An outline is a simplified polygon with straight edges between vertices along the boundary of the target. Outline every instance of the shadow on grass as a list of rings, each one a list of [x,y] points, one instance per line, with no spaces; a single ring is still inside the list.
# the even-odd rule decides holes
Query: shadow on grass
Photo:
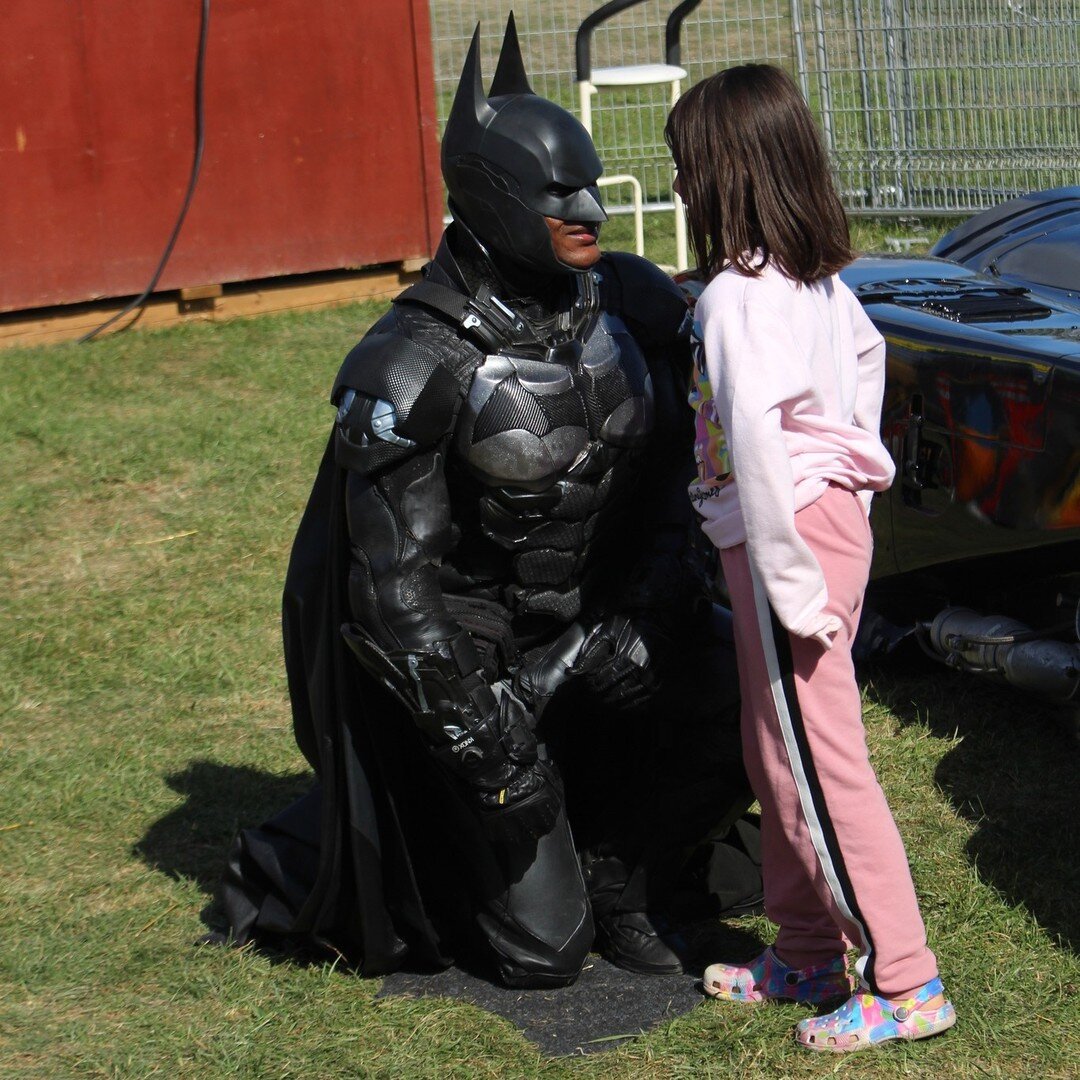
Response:
[[[864,674],[871,679],[870,696],[884,705],[904,724],[924,723],[935,736],[961,739],[942,757],[935,772],[935,782],[959,814],[976,826],[966,850],[979,875],[1010,903],[1022,905],[1051,936],[1074,952],[1080,952],[1080,784],[1077,780],[1080,749],[1074,717],[1063,707],[1057,707],[993,682],[944,670],[923,658],[898,657],[866,666]]]
[[[207,760],[194,760],[182,771],[164,777],[171,789],[186,797],[185,804],[155,822],[133,848],[134,853],[149,865],[176,879],[193,879],[206,894],[213,896],[224,868],[227,851],[239,828],[257,825],[300,797],[311,787],[313,777],[308,771],[281,776],[248,766],[231,766]]]
[[[696,957],[685,974],[661,976],[639,975],[616,968],[598,956],[590,956],[580,979],[573,986],[525,992],[499,985],[489,969],[462,960],[442,972],[409,964],[382,979],[379,998],[458,998],[509,1020],[544,1053],[554,1055],[579,1054],[611,1048],[663,1022],[690,1011],[702,1001],[700,978],[704,964],[718,957],[749,958],[762,948],[757,935],[743,926],[714,918],[684,929],[684,947]],[[307,772],[278,776],[254,768],[230,766],[199,759],[165,778],[170,788],[186,797],[185,803],[153,824],[132,850],[150,866],[172,877],[194,880],[211,899],[201,916],[211,933],[203,942],[224,945],[227,928],[215,895],[231,841],[239,828],[256,825],[273,816],[309,790],[313,779]],[[294,941],[279,939],[252,945],[270,964],[326,965],[349,969],[343,959]]]

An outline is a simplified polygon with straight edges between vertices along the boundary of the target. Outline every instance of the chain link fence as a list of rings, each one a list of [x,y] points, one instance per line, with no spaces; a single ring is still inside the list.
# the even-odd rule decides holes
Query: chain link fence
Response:
[[[1080,0],[704,0],[682,25],[680,65],[688,72],[682,88],[723,67],[750,61],[777,63],[795,74],[825,133],[846,207],[854,214],[968,214],[1026,192],[1080,183]],[[637,175],[650,208],[671,209],[671,165],[662,135],[670,96],[666,86],[603,88],[592,100],[592,131],[607,172]],[[533,89],[578,113],[574,47],[577,27],[599,4],[574,0],[518,0],[514,10]],[[510,0],[430,0],[439,120],[445,123],[472,32],[479,22],[485,78],[493,73]],[[663,62],[665,22],[676,0],[643,0],[594,29],[592,64],[607,67]],[[619,196],[605,194],[606,203],[618,205]]]

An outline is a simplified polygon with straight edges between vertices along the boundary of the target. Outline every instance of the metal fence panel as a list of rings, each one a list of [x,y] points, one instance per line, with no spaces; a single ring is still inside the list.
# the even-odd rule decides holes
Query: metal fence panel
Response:
[[[832,134],[831,150],[849,208],[870,210],[966,211],[982,208],[1029,191],[1076,183],[1080,158],[1077,57],[1080,44],[1080,13],[1074,0],[832,0],[813,27],[827,73],[828,93],[818,104]]]
[[[1075,0],[707,0],[684,22],[682,56],[687,85],[724,66],[751,61],[775,62],[795,74],[825,131],[846,206],[853,213],[968,213],[1027,191],[1077,183],[1080,178],[1080,70],[1080,11]],[[593,133],[607,172],[637,175],[652,206],[670,208],[671,165],[661,132],[669,105],[666,87],[604,89],[592,107]],[[533,88],[576,112],[574,38],[579,23],[599,5],[581,0],[520,0],[513,6]],[[484,71],[492,74],[510,0],[430,0],[439,120],[445,122],[472,30],[480,23]],[[676,0],[645,0],[598,27],[593,37],[593,63],[603,67],[663,61],[664,23]]]

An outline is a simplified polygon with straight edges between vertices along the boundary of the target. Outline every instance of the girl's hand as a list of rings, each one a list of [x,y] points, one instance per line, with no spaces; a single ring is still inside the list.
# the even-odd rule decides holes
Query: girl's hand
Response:
[[[841,628],[841,620],[836,616],[826,616],[824,623],[821,627],[808,636],[818,641],[826,650],[830,650],[833,646],[833,642],[836,634]]]

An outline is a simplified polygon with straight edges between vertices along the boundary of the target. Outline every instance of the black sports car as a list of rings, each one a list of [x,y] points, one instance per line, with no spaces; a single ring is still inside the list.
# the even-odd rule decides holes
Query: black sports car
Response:
[[[867,645],[896,639],[883,620],[917,633],[925,648],[958,669],[987,673],[1060,701],[1075,699],[1080,681],[1080,326],[1080,187],[1029,195],[978,215],[943,238],[927,258],[864,257],[842,274],[887,340],[887,379],[881,433],[897,464],[897,479],[873,511],[876,550],[868,617],[863,628]]]

